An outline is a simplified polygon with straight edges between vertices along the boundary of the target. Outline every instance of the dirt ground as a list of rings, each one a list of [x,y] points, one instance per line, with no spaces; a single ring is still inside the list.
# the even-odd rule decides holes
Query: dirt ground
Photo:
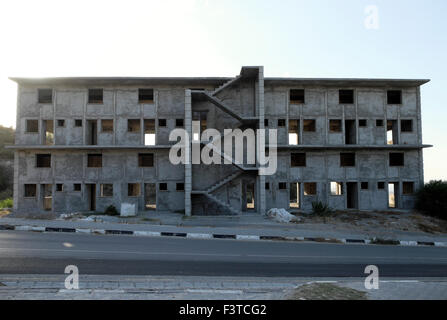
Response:
[[[359,291],[354,289],[341,287],[334,284],[328,283],[314,283],[310,284],[307,284],[300,286],[293,291],[290,295],[286,296],[286,299],[291,300],[366,300],[367,296],[365,292]]]
[[[447,235],[447,221],[423,215],[417,212],[402,212],[380,211],[374,212],[350,211],[336,211],[324,216],[309,214],[294,214],[300,218],[299,223],[280,223],[272,221],[265,216],[226,216],[218,217],[202,216],[186,217],[180,214],[142,214],[135,217],[126,217],[83,214],[74,214],[63,218],[57,214],[33,215],[15,212],[12,213],[8,211],[0,212],[0,217],[38,219],[59,219],[76,221],[89,219],[89,221],[134,224],[146,224],[167,225],[188,226],[264,228],[266,227],[294,229],[300,229],[324,231],[354,232],[372,236],[388,238],[396,232],[423,233],[429,235]]]
[[[431,217],[415,212],[410,213],[388,212],[384,211],[376,212],[359,212],[351,211],[349,212],[337,211],[326,216],[304,215],[299,216],[303,219],[301,223],[308,224],[331,224],[341,228],[345,227],[350,229],[354,226],[356,230],[369,231],[373,230],[377,228],[382,230],[387,229],[399,231],[418,232],[423,232],[431,234],[442,234],[447,233],[447,221]]]

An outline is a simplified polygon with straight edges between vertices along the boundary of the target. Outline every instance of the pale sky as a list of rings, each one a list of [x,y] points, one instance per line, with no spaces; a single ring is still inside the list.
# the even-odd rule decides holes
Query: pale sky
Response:
[[[447,179],[447,171],[442,160],[447,157],[447,100],[445,96],[447,67],[447,18],[447,0],[412,1],[408,0],[340,0],[276,1],[234,0],[93,1],[43,1],[1,0],[0,5],[0,92],[2,96],[2,111],[0,125],[15,126],[16,101],[16,85],[7,78],[13,76],[37,77],[54,76],[236,76],[243,65],[264,65],[266,77],[315,77],[428,78],[432,81],[422,87],[423,141],[435,147],[424,151],[425,179]],[[364,10],[372,4],[378,11],[378,29],[367,29],[364,22],[368,15]]]

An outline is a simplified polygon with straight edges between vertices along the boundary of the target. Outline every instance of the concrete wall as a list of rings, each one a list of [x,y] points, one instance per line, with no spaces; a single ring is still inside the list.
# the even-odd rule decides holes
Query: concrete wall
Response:
[[[43,207],[41,196],[37,187],[37,195],[33,198],[24,198],[24,184],[53,184],[53,206],[54,212],[63,213],[61,212],[89,211],[88,204],[88,194],[86,188],[86,184],[96,184],[96,212],[103,212],[107,206],[112,204],[119,209],[122,202],[136,204],[140,211],[145,210],[144,203],[144,183],[153,183],[157,184],[157,211],[184,212],[184,191],[176,191],[176,183],[184,183],[184,167],[170,164],[167,150],[154,151],[154,167],[138,167],[138,152],[130,150],[123,151],[102,151],[103,168],[87,168],[87,153],[80,151],[51,151],[51,168],[40,168],[36,167],[35,157],[40,151],[18,152],[18,166],[20,174],[18,180],[18,186],[19,199],[17,209],[24,212],[41,212]],[[139,197],[128,197],[128,183],[139,183],[142,189]],[[113,184],[113,197],[100,197],[100,184]],[[167,183],[168,191],[163,191],[158,190],[159,183]],[[61,192],[56,192],[55,184],[63,184],[65,189]],[[82,188],[80,192],[74,191],[74,184],[81,184]]]
[[[43,203],[40,186],[35,198],[24,198],[24,184],[53,184],[53,212],[88,211],[88,199],[87,184],[97,184],[97,211],[103,211],[110,203],[119,208],[122,202],[135,203],[140,211],[144,210],[144,183],[157,183],[157,211],[193,212],[191,214],[236,214],[228,206],[241,213],[246,213],[244,185],[254,182],[256,190],[256,212],[262,212],[264,204],[267,209],[275,207],[290,209],[290,183],[300,183],[300,207],[292,210],[311,211],[312,201],[321,200],[336,209],[347,209],[347,182],[357,182],[358,210],[388,210],[388,182],[399,182],[398,204],[400,209],[411,209],[414,204],[414,195],[402,195],[402,182],[414,182],[415,191],[423,182],[421,142],[420,96],[419,87],[368,87],[362,86],[346,87],[315,85],[282,85],[271,81],[264,87],[263,73],[260,68],[259,75],[241,78],[217,94],[216,98],[242,117],[257,117],[258,123],[244,124],[206,100],[185,100],[185,89],[200,87],[210,92],[217,86],[207,84],[173,85],[168,84],[150,85],[154,90],[154,103],[138,103],[138,89],[144,85],[99,85],[94,88],[104,88],[103,104],[88,104],[88,86],[76,85],[20,85],[18,95],[16,145],[15,200],[16,210],[42,213]],[[184,119],[186,128],[195,111],[206,111],[207,127],[222,131],[228,128],[263,128],[265,119],[269,120],[266,129],[278,129],[278,169],[275,175],[259,178],[248,170],[212,193],[220,203],[193,192],[206,190],[239,170],[235,165],[193,166],[173,165],[169,162],[169,133],[176,128],[176,119]],[[144,147],[144,119],[155,119],[156,146]],[[43,147],[43,120],[54,120],[55,146]],[[289,146],[288,137],[290,119],[299,120],[299,146]],[[387,120],[396,120],[399,145],[387,146]],[[356,125],[355,136],[357,144],[345,146],[345,120],[354,120]],[[155,161],[153,168],[138,168],[138,152],[153,152]],[[38,88],[53,87],[53,102],[48,104],[37,103]],[[52,153],[52,168],[36,168],[36,153]],[[87,168],[87,153],[103,153],[103,168]],[[357,164],[353,167],[340,167],[340,152],[355,152]],[[305,104],[290,104],[289,90],[305,88]],[[402,90],[402,105],[388,105],[386,99],[388,89]],[[339,104],[338,89],[354,89],[354,104]],[[405,156],[404,167],[389,167],[389,152],[403,152]],[[294,152],[306,153],[306,167],[291,167],[290,156]],[[97,121],[97,147],[89,146],[89,121]],[[111,183],[114,187],[114,197],[100,197],[100,183]],[[127,197],[127,183],[141,183],[141,196]],[[343,194],[338,196],[330,195],[330,181],[343,182]],[[303,195],[303,185],[307,182],[316,182],[317,196]],[[39,133],[25,133],[26,120],[39,120]],[[329,132],[329,119],[342,120],[341,132]],[[113,120],[114,132],[101,132],[101,120]],[[128,119],[140,121],[140,132],[128,132]],[[316,132],[304,132],[303,120],[315,120]],[[401,132],[401,120],[413,120],[413,131]],[[176,183],[185,183],[188,193],[176,190]],[[158,191],[159,183],[167,183],[168,191]],[[55,186],[59,183],[64,184],[64,190],[58,193]],[[75,183],[83,185],[80,192],[72,190]],[[287,187],[283,190],[279,189],[278,182],[285,182]],[[159,119],[166,119],[166,127],[159,126]],[[378,189],[377,182],[384,182],[386,188]],[[361,189],[361,182],[368,182],[368,189]],[[366,120],[366,126],[358,127],[359,120]],[[82,120],[82,127],[74,126],[77,119]],[[66,121],[63,126],[56,125],[59,119]],[[285,120],[285,126],[277,126],[280,119]],[[383,126],[377,126],[376,120],[383,120]],[[270,189],[264,189],[267,182]]]

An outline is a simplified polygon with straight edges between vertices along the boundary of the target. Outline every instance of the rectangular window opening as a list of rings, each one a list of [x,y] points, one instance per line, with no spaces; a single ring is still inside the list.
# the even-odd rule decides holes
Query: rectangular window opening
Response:
[[[88,162],[87,166],[95,168],[102,167],[102,154],[88,154]]]
[[[184,183],[176,183],[176,191],[184,191]]]
[[[304,119],[303,122],[303,131],[306,132],[315,132],[316,130],[316,120],[314,119]]]
[[[153,167],[154,165],[154,154],[152,153],[148,153],[146,154],[139,154],[139,167]]]
[[[101,184],[100,187],[100,193],[101,197],[113,197],[113,184]]]
[[[304,185],[304,195],[307,196],[311,196],[316,195],[317,191],[317,183],[315,182],[305,182]]]
[[[342,182],[330,182],[330,191],[331,195],[338,196],[342,195],[343,193],[343,186]]]
[[[354,104],[354,90],[339,90],[339,104]]]
[[[330,120],[329,121],[329,131],[332,132],[342,132],[342,121],[339,119],[332,119]]]
[[[180,127],[180,128],[184,126],[184,119],[176,119],[176,127]]]
[[[53,89],[38,89],[38,103],[42,103],[47,104],[52,103],[53,97]]]
[[[103,102],[103,89],[89,89],[88,92],[88,103],[93,104],[102,104]]]
[[[402,193],[405,195],[410,195],[414,193],[414,182],[403,182],[402,189]]]
[[[294,167],[305,167],[306,165],[306,153],[291,153],[291,166]]]
[[[167,123],[166,119],[158,119],[158,126],[161,127],[166,127]]]
[[[153,89],[145,88],[140,88],[138,91],[138,97],[139,103],[153,103],[154,97],[154,91]]]
[[[340,153],[340,166],[342,167],[351,166],[355,166],[355,153]]]
[[[389,166],[404,166],[404,153],[390,153],[389,156]]]
[[[305,93],[304,89],[291,89],[290,92],[290,103],[293,104],[304,104],[305,102]]]
[[[101,128],[102,132],[110,132],[110,133],[114,131],[114,126],[113,119],[102,119],[101,122]]]
[[[159,183],[159,190],[162,191],[166,191],[168,190],[167,185],[167,183]]]
[[[26,132],[29,133],[38,133],[38,120],[26,120]]]
[[[50,168],[51,166],[51,154],[36,154],[36,167],[41,168]]]
[[[286,120],[284,119],[278,119],[277,122],[277,126],[280,127],[285,127],[286,123]]]
[[[37,188],[36,184],[25,184],[24,186],[25,188],[24,193],[24,197],[31,198],[35,198],[36,196],[36,192]]]
[[[138,183],[129,183],[128,186],[128,197],[138,197],[140,194],[140,184]]]
[[[140,119],[128,119],[128,132],[131,133],[139,133],[140,131]]]
[[[401,90],[388,90],[387,93],[387,104],[401,104],[402,102],[402,94]]]
[[[401,120],[401,132],[412,132],[413,130],[413,121],[411,120]]]

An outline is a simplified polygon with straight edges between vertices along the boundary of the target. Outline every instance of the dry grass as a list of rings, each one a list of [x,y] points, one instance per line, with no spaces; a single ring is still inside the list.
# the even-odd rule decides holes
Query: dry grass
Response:
[[[0,218],[3,217],[4,217],[10,214],[11,212],[8,210],[0,210]]]
[[[32,219],[45,220],[52,220],[58,217],[59,215],[54,213],[50,213],[50,212],[43,214],[30,213],[26,213],[20,212],[22,213],[14,212],[7,217],[14,218]]]
[[[379,230],[397,231],[420,232],[435,234],[443,234],[447,233],[447,221],[423,215],[416,212],[408,213],[404,212],[382,211],[369,212],[353,211],[335,211],[330,216],[324,217],[312,215],[301,215],[304,224],[331,224],[335,226],[344,227],[359,231],[366,230],[372,230],[376,228]]]
[[[328,283],[312,283],[300,286],[293,291],[290,295],[286,297],[289,300],[367,300],[367,293],[360,291],[354,289],[341,287],[334,284]]]

